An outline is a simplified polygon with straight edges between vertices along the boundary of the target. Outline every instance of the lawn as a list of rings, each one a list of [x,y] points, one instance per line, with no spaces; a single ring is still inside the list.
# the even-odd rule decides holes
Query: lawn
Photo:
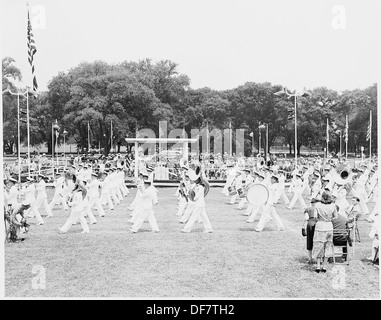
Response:
[[[357,242],[349,265],[330,265],[327,274],[314,273],[314,266],[306,263],[305,239],[301,234],[303,215],[300,209],[287,210],[283,204],[277,206],[277,210],[286,227],[285,232],[276,231],[275,223],[269,222],[261,234],[254,231],[257,221],[252,224],[246,223],[241,211],[226,203],[230,200],[220,193],[221,188],[212,188],[206,199],[207,209],[214,231],[208,234],[204,233],[202,224],[196,224],[191,234],[180,233],[182,226],[177,220],[175,188],[159,188],[159,204],[154,208],[161,233],[151,233],[149,224],[145,223],[139,232],[134,234],[128,231],[130,214],[127,209],[135,194],[135,188],[114,211],[106,210],[106,217],[97,217],[98,223],[90,226],[90,234],[82,234],[80,225],[73,226],[67,234],[58,234],[58,227],[64,224],[68,213],[57,207],[53,210],[54,218],[45,218],[45,226],[35,226],[35,219],[29,219],[31,226],[25,242],[5,244],[5,297],[91,297],[150,298],[287,298],[307,298],[316,299],[335,298],[376,299],[380,298],[379,268],[365,260],[370,254],[372,240],[368,236],[371,225],[363,219],[358,223],[362,242]],[[50,200],[54,191],[50,189],[48,195]],[[373,209],[374,203],[369,204]]]

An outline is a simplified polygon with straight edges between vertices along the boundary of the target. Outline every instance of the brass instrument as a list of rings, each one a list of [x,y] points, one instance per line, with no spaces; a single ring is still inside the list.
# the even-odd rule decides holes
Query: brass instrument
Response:
[[[351,168],[344,164],[341,164],[336,167],[336,176],[335,174],[334,180],[337,184],[342,185],[349,184],[347,183],[352,183],[353,174]]]

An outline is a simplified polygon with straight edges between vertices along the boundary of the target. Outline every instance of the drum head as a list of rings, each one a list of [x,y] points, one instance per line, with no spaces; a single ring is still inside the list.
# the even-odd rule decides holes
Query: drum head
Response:
[[[251,185],[247,192],[246,197],[248,202],[253,205],[256,206],[265,204],[267,202],[269,195],[269,193],[268,188],[261,184],[254,184],[252,185]]]

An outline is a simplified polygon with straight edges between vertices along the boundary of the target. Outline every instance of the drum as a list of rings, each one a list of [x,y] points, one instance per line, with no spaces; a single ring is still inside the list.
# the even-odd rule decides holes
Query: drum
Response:
[[[256,184],[251,185],[246,194],[246,198],[249,203],[255,206],[259,206],[265,204],[267,201],[269,197],[269,192],[266,186],[265,186],[261,184],[254,183]]]
[[[236,188],[235,186],[229,186],[228,189],[229,195],[231,196],[236,194],[237,193]]]
[[[246,193],[244,188],[240,187],[242,188],[237,189],[237,192],[240,198],[244,198],[246,197]]]

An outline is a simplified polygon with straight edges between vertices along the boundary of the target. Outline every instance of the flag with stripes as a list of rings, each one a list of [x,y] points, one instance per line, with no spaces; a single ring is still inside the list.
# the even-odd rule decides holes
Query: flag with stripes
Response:
[[[371,124],[370,120],[368,126],[367,130],[366,141],[369,141],[370,140],[371,132]]]
[[[35,70],[33,60],[34,56],[37,51],[33,35],[32,30],[29,13],[28,9],[28,14],[27,19],[28,17],[27,30],[27,39],[28,53],[28,57],[29,65],[30,63],[32,69],[33,85],[33,91],[37,91],[38,87],[37,80],[35,74]]]

